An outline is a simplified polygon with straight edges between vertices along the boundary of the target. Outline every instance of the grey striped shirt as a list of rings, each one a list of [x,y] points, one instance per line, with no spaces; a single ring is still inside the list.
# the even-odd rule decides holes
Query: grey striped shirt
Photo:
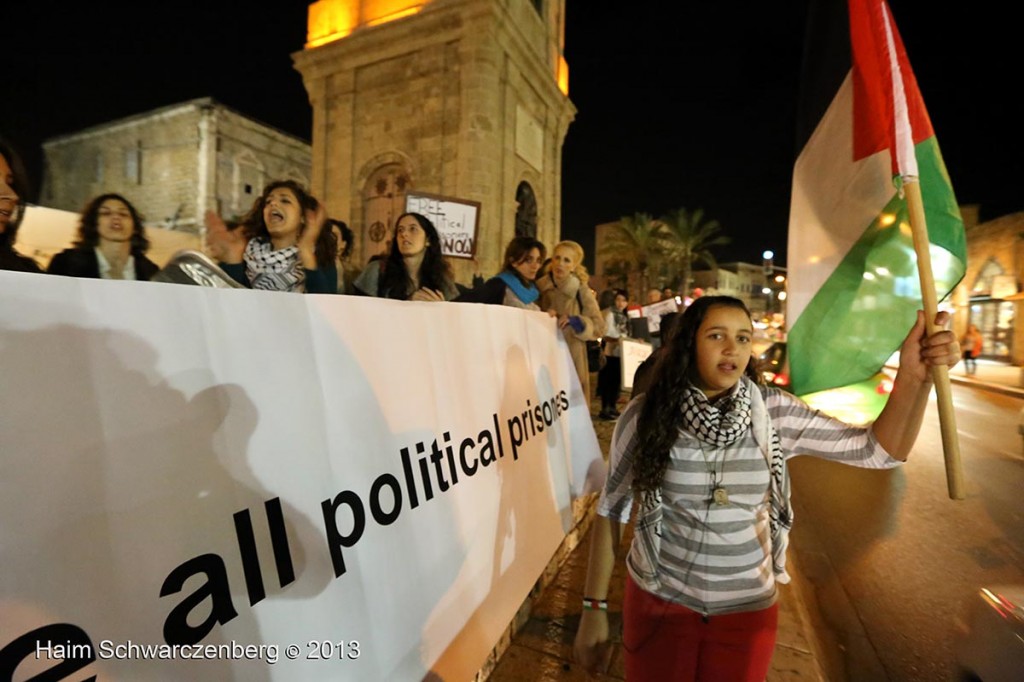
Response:
[[[774,603],[776,591],[772,565],[769,519],[769,472],[767,459],[749,430],[737,442],[725,447],[710,446],[682,431],[670,454],[670,461],[661,486],[662,517],[659,523],[644,523],[644,509],[639,510],[633,543],[627,558],[627,569],[639,586],[651,593],[706,615],[763,609]],[[865,468],[884,469],[902,464],[886,453],[869,428],[848,425],[811,408],[796,397],[778,389],[761,387],[769,415],[788,459],[804,453]],[[609,474],[598,507],[598,514],[628,524],[633,506],[632,463],[638,440],[636,429],[643,396],[629,403],[615,429],[611,444]],[[711,500],[713,479],[728,491],[729,505],[718,506]]]

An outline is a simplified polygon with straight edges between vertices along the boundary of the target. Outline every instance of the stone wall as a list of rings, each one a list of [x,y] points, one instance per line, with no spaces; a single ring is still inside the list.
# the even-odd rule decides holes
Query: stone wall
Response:
[[[216,145],[216,172],[210,176],[211,185],[208,194],[216,202],[210,206],[226,217],[242,217],[252,206],[267,182],[280,179],[293,179],[308,189],[310,185],[311,147],[306,142],[254,121],[228,109],[219,109],[216,113],[215,125]]]

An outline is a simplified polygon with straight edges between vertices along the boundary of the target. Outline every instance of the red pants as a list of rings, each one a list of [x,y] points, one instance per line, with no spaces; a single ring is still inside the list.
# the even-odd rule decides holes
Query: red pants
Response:
[[[680,605],[665,601],[641,589],[630,576],[627,581],[623,612],[626,679],[630,682],[656,681],[761,682],[765,679],[775,645],[778,617],[778,604],[763,610],[705,617]]]

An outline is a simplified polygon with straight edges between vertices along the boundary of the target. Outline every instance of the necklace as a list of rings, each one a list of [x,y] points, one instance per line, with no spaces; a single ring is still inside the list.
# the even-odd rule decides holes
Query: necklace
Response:
[[[717,458],[711,462],[708,461],[702,442],[699,447],[710,477],[711,500],[718,506],[725,506],[729,504],[728,489],[722,484],[724,481],[725,455],[723,451],[721,471],[717,471]]]

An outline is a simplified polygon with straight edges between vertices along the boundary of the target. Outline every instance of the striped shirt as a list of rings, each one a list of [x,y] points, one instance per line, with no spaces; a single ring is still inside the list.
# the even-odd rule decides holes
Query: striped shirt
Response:
[[[769,472],[767,459],[749,430],[737,441],[722,448],[703,443],[683,430],[672,449],[660,491],[661,519],[649,514],[657,505],[641,501],[626,569],[641,588],[666,600],[708,615],[757,610],[770,606],[776,599],[769,522]],[[803,453],[864,468],[885,469],[902,464],[888,455],[869,428],[848,425],[813,409],[794,396],[776,388],[760,387],[771,421],[780,438],[787,459]],[[638,441],[636,427],[642,404],[642,395],[627,406],[617,425],[611,443],[609,474],[598,507],[598,514],[628,524],[633,506],[632,464]],[[713,480],[728,492],[728,505],[716,505],[712,499]]]

